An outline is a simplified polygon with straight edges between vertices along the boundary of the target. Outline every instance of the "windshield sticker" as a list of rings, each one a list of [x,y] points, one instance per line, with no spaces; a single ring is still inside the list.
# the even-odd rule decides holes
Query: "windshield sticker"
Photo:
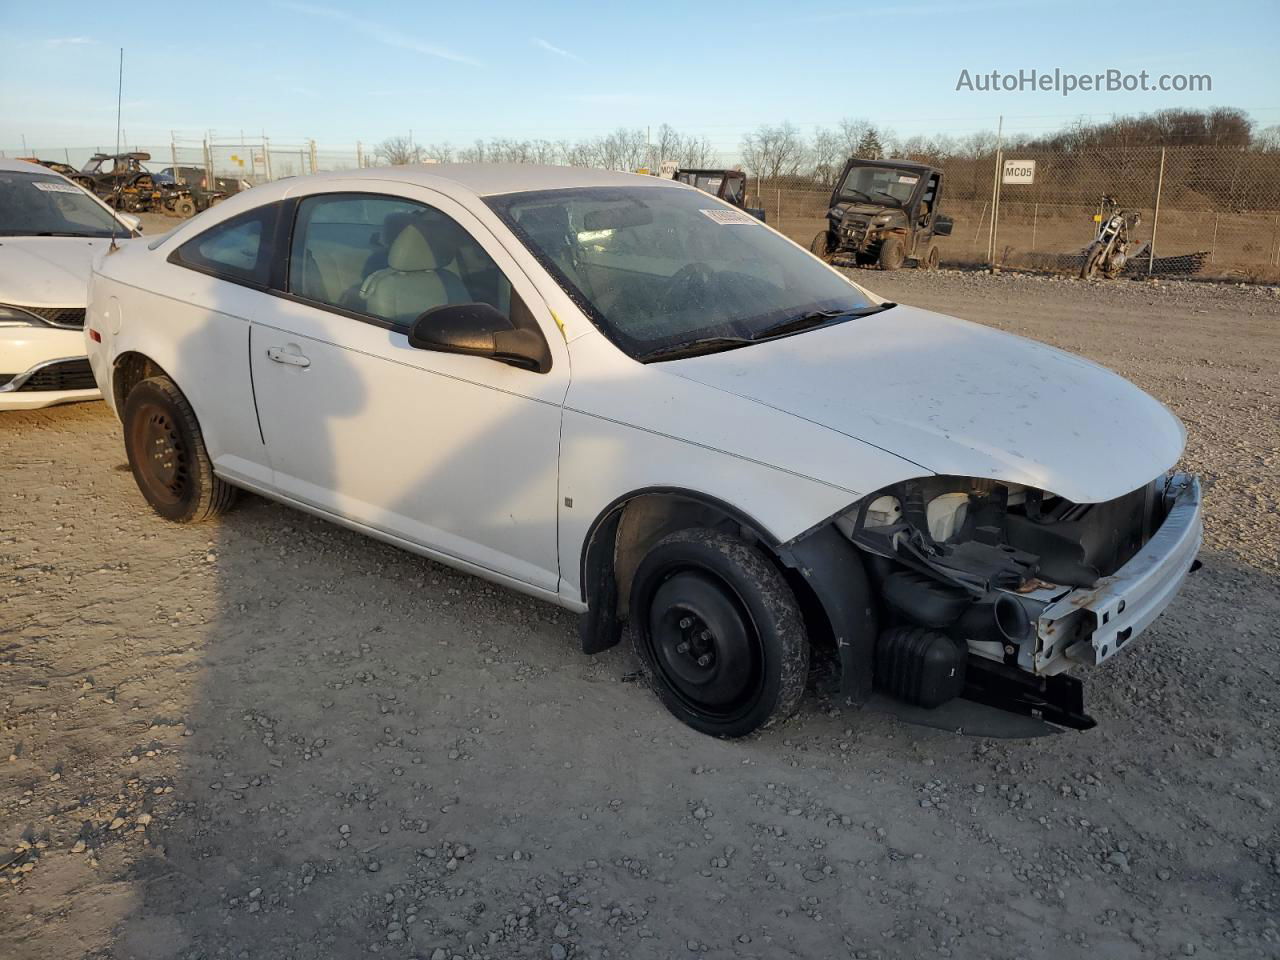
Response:
[[[730,209],[701,209],[700,212],[716,223],[723,225],[756,225],[760,222],[754,217],[741,211]]]
[[[81,188],[73,184],[47,181],[32,181],[32,186],[39,190],[46,192],[52,192],[78,194],[84,192]]]
[[[913,185],[918,181],[918,177],[899,175],[897,179],[897,183],[904,184]]]

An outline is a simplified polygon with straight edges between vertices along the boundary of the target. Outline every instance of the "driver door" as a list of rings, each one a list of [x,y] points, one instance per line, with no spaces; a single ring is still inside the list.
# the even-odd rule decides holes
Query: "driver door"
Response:
[[[530,281],[486,228],[458,203],[427,190],[407,187],[405,196],[373,195],[361,183],[341,192],[314,193],[296,198],[287,278],[251,329],[251,367],[263,433],[277,490],[301,504],[462,565],[555,593],[559,577],[556,541],[558,448],[561,413],[569,372],[564,341]],[[482,357],[434,352],[409,346],[407,332],[416,316],[435,306],[479,301],[491,303],[520,326],[533,325],[549,344],[553,364],[547,374],[524,370]]]

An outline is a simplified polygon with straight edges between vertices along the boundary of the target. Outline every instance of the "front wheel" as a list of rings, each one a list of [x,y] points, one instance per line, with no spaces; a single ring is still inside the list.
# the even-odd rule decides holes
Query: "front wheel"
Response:
[[[185,219],[195,215],[196,211],[196,206],[194,200],[189,197],[181,197],[173,204],[173,210],[178,217]]]
[[[818,233],[811,242],[809,249],[811,253],[820,258],[825,260],[829,254],[829,232],[825,230]]]
[[[209,520],[232,506],[237,492],[234,487],[214,475],[198,422],[188,401],[169,378],[161,376],[142,380],[131,389],[125,402],[123,420],[126,451],[131,470],[140,491],[156,512],[168,520],[185,523]]]
[[[880,269],[888,271],[900,269],[905,261],[905,249],[902,239],[897,236],[890,236],[883,239],[878,258]]]
[[[1086,252],[1079,279],[1090,280],[1097,273],[1107,247],[1100,241],[1095,241]]]
[[[780,573],[756,547],[727,534],[704,528],[691,528],[670,534],[650,550],[636,572],[631,595],[630,622],[633,643],[652,687],[667,708],[680,720],[700,732],[721,737],[740,737],[792,715],[800,702],[808,670],[809,644],[796,599]]]
[[[931,271],[938,269],[940,261],[940,254],[938,246],[934,245],[929,247],[925,255],[919,262],[920,268]]]

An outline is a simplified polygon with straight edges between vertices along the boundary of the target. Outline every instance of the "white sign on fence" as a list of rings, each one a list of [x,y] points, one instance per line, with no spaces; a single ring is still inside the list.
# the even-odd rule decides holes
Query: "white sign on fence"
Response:
[[[1002,184],[1034,184],[1035,160],[1004,160]]]

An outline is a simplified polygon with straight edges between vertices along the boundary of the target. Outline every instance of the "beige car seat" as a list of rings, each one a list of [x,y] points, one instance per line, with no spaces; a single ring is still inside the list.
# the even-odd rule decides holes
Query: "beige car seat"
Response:
[[[444,268],[456,258],[456,242],[447,225],[438,225],[422,219],[403,227],[388,250],[388,266],[371,274],[364,282],[359,293],[366,309],[372,315],[403,324],[410,323],[425,311],[444,305],[468,303],[473,299],[457,275]]]

